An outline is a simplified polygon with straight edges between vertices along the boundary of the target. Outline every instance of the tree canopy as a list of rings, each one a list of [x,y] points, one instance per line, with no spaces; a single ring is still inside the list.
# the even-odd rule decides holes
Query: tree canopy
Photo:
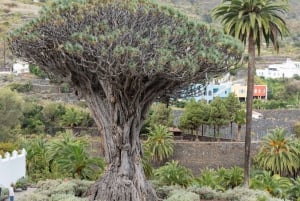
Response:
[[[116,1],[109,2],[104,0],[86,1],[79,0],[73,1],[55,1],[49,8],[44,8],[40,17],[12,34],[10,44],[14,53],[40,66],[48,73],[70,78],[75,85],[82,85],[84,79],[93,80],[89,87],[96,88],[102,92],[104,97],[108,93],[107,88],[103,87],[101,81],[115,85],[132,95],[136,93],[131,90],[142,92],[152,87],[155,82],[167,91],[192,82],[200,82],[205,78],[206,74],[223,72],[236,61],[240,55],[242,48],[237,42],[204,24],[193,21],[172,8],[164,7],[145,1],[138,1],[134,3],[130,1],[123,3]],[[131,87],[132,83],[136,87]]]

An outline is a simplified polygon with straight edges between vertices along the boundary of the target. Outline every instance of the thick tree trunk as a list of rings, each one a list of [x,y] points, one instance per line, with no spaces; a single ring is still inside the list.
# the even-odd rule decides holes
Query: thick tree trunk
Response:
[[[244,187],[248,188],[249,186],[250,172],[250,165],[251,160],[250,156],[251,146],[251,137],[252,117],[253,98],[254,78],[255,58],[255,41],[253,37],[253,33],[250,33],[249,37],[248,50],[249,57],[248,66],[248,74],[247,89],[246,110],[247,108],[246,115],[246,123],[245,144],[245,152],[244,173]]]
[[[87,98],[87,102],[91,108],[96,124],[103,129],[102,137],[104,141],[105,157],[109,165],[105,173],[93,186],[91,190],[90,201],[153,201],[157,200],[155,192],[151,185],[149,185],[144,175],[141,160],[142,154],[142,150],[139,138],[140,130],[142,126],[142,122],[145,117],[150,105],[135,105],[131,108],[126,101],[122,102],[121,99],[115,101],[113,96],[111,100],[101,100],[101,98],[94,94],[90,94]]]

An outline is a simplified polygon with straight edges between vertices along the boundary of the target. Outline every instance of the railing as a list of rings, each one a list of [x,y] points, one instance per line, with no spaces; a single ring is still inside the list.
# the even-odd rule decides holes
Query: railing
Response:
[[[26,171],[26,152],[24,148],[19,155],[17,151],[13,151],[12,154],[11,154],[7,152],[4,157],[3,159],[1,155],[0,156],[0,186],[9,187],[11,183],[16,183],[19,178],[25,177]]]

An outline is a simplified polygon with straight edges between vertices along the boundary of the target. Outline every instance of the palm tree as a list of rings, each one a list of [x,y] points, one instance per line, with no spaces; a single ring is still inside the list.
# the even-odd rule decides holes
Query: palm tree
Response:
[[[49,142],[47,148],[47,153],[49,161],[55,162],[61,171],[67,173],[71,173],[73,178],[78,177],[81,179],[96,179],[103,171],[105,167],[104,158],[99,158],[91,157],[86,150],[87,143],[81,139],[77,139],[69,132],[63,134],[63,136]]]
[[[154,125],[154,127],[150,129],[150,131],[148,135],[148,138],[144,145],[144,149],[145,149],[150,152],[151,158],[152,160],[156,162],[160,162],[167,158],[173,154],[174,138],[172,133],[167,130],[169,129],[165,126],[159,125]]]
[[[248,43],[248,52],[249,56],[248,65],[247,98],[246,126],[245,145],[245,162],[244,167],[245,169],[244,174],[245,178],[244,183],[244,187],[249,187],[250,163],[251,132],[252,120],[253,93],[254,83],[255,55],[255,45],[257,48],[259,56],[263,37],[265,40],[268,47],[270,41],[273,45],[275,50],[278,52],[279,48],[278,37],[288,32],[285,21],[281,18],[282,14],[287,12],[288,8],[287,2],[278,2],[274,0],[223,0],[223,2],[212,11],[212,16],[216,19],[220,19],[222,24],[224,25],[225,32],[238,38],[245,44]]]
[[[286,136],[286,131],[282,128],[276,128],[269,134],[262,139],[262,146],[260,152],[256,155],[255,160],[259,167],[273,172],[274,174],[278,174],[282,176],[284,175],[291,174],[295,173],[300,167],[299,151],[296,146],[293,139]]]

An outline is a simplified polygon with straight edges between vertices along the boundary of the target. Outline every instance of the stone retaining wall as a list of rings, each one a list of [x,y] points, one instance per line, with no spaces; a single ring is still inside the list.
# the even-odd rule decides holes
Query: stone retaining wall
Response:
[[[243,167],[244,161],[244,142],[193,142],[177,141],[175,145],[173,157],[169,160],[177,160],[182,165],[192,170],[195,175],[199,174],[201,169],[210,168],[215,168],[222,167],[229,168],[235,166],[239,166]],[[258,153],[260,146],[260,142],[253,142],[251,147],[252,151],[251,154],[252,156]]]

